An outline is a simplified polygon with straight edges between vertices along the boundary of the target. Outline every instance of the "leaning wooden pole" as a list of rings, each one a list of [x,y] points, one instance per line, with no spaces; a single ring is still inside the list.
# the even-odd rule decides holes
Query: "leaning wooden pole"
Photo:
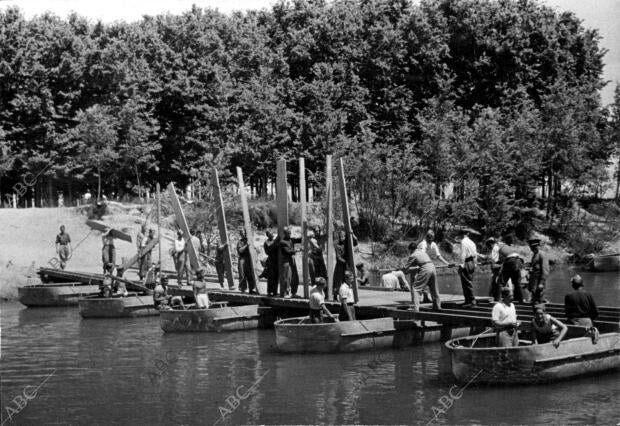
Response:
[[[188,253],[191,267],[194,272],[200,267],[196,250],[192,241],[190,231],[174,185],[170,183],[167,189],[170,196],[172,207],[175,213],[177,223],[180,227],[184,234],[184,237],[187,243]]]
[[[160,275],[163,269],[162,260],[162,256],[161,233],[161,199],[160,184],[156,183],[157,208],[157,224],[158,246],[158,253]]]
[[[342,217],[345,229],[347,250],[346,257],[351,273],[355,274],[355,265],[353,243],[353,236],[350,219],[350,213],[345,179],[343,159],[339,158],[339,174],[342,209]],[[353,290],[355,302],[356,304],[359,299],[358,297],[357,280],[353,278]]]
[[[284,229],[288,224],[288,203],[287,180],[287,173],[286,160],[281,159],[277,163],[276,188],[277,223],[278,221],[278,235],[281,240],[284,236]],[[278,263],[280,294],[283,295],[287,289],[284,289],[283,284],[282,262],[283,260],[278,249]]]
[[[335,256],[333,236],[334,235],[333,214],[333,201],[332,156],[327,154],[326,161],[326,211],[325,224],[327,239],[326,255],[327,259],[326,263],[328,279],[327,278],[328,288],[328,293],[325,298],[329,299],[332,298],[333,292],[333,273],[335,265]]]
[[[303,251],[302,258],[303,283],[304,289],[304,297],[309,299],[309,285],[310,281],[309,270],[309,243],[307,234],[308,232],[307,209],[305,169],[305,162],[304,158],[299,158],[299,192],[301,204],[300,206],[301,210],[301,220],[302,242]]]
[[[247,240],[250,259],[251,273],[257,286],[256,290],[258,291],[258,277],[256,271],[256,265],[257,257],[254,245],[254,240],[250,217],[246,190],[244,185],[242,169],[237,167],[238,186],[241,200],[244,223],[245,233]]]
[[[217,169],[213,168],[212,171],[212,189],[217,211],[218,227],[221,244],[225,244],[225,249],[223,254],[224,258],[224,263],[229,289],[234,289],[235,285],[234,281],[232,265],[231,253],[226,221],[225,211]]]

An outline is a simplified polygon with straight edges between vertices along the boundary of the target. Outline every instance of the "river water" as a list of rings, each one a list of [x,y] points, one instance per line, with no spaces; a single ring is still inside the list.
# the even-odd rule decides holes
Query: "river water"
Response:
[[[437,344],[357,354],[311,355],[278,354],[274,349],[274,330],[239,331],[231,333],[163,334],[157,317],[111,320],[81,320],[76,308],[27,309],[16,303],[4,302],[1,313],[2,340],[0,372],[2,424],[225,424],[506,424],[616,424],[620,419],[620,373],[616,372],[542,386],[490,387],[472,385],[460,392],[452,388],[452,394],[461,396],[458,400],[449,398],[454,379],[441,366],[445,365],[441,345]],[[620,274],[582,274],[587,286],[601,306],[620,306]],[[573,271],[557,270],[552,273],[548,298],[561,303]],[[458,284],[444,279],[440,284],[441,293],[458,292]],[[486,281],[476,287],[479,294],[486,294]]]

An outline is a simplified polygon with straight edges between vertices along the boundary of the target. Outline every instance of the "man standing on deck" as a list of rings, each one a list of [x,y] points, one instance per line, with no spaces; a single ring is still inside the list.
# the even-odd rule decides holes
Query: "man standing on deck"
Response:
[[[268,296],[276,296],[278,288],[278,255],[279,241],[275,239],[273,233],[270,231],[266,231],[267,240],[264,243],[264,250],[267,257],[265,264],[265,268],[262,274],[267,281],[267,292]]]
[[[60,229],[60,233],[56,237],[56,242],[55,244],[56,248],[56,252],[60,259],[60,268],[64,270],[67,262],[71,256],[72,249],[71,246],[71,239],[68,233],[65,232],[65,226],[61,224]]]
[[[425,251],[420,249],[416,249],[416,245],[412,242],[408,247],[411,253],[404,269],[408,269],[414,267],[420,267],[415,276],[414,282],[411,287],[413,310],[417,312],[419,311],[421,293],[428,287],[430,290],[434,310],[439,311],[441,310],[440,296],[437,287],[437,275],[434,263]]]
[[[528,243],[533,253],[531,260],[531,265],[529,281],[529,290],[532,294],[531,302],[535,305],[543,302],[543,296],[546,284],[546,280],[549,274],[549,264],[547,255],[540,251],[540,239],[530,239]]]
[[[339,300],[341,304],[340,315],[340,319],[346,321],[346,320],[353,321],[356,319],[355,314],[355,309],[354,305],[355,303],[354,294],[351,287],[353,283],[354,277],[351,271],[346,270],[344,274],[345,275],[345,279],[340,286],[338,292],[339,296]]]
[[[418,244],[416,248],[425,251],[429,257],[433,260],[437,259],[447,266],[450,263],[444,258],[443,258],[435,241],[435,235],[432,230],[428,230],[426,234],[424,239]]]
[[[508,234],[503,237],[504,243],[500,247],[499,253],[500,261],[502,264],[500,279],[502,286],[507,286],[508,280],[510,280],[513,286],[514,301],[523,303],[524,299],[521,289],[521,270],[523,267],[523,262],[516,249],[512,247],[514,241],[512,235]]]
[[[224,288],[225,268],[224,258],[226,247],[227,249],[227,243],[222,243],[220,242],[217,246],[215,252],[215,266],[218,278],[219,285],[222,289]],[[232,290],[234,287],[229,288]]]
[[[187,276],[187,281],[189,285],[189,271],[186,271],[187,254],[186,247],[186,242],[183,235],[183,231],[179,229],[177,232],[177,238],[174,242],[174,246],[172,254],[177,275],[177,282],[179,286],[182,285],[182,277],[185,272]]]
[[[295,259],[295,251],[294,244],[291,238],[291,231],[290,227],[286,226],[283,231],[283,237],[279,242],[279,251],[281,258],[281,267],[282,279],[280,285],[280,297],[287,297],[296,296],[297,287],[294,283],[299,281],[294,278],[298,275]]]
[[[583,280],[580,275],[576,275],[571,278],[571,284],[574,290],[574,292],[567,294],[564,299],[565,313],[569,324],[581,326],[588,328],[593,327],[593,322],[598,316],[598,310],[595,302],[591,294],[585,291]]]
[[[139,279],[142,281],[145,276],[149,266],[150,262],[150,255],[148,256],[148,260],[144,249],[147,244],[147,229],[146,224],[142,224],[141,228],[136,237],[137,252],[138,258],[138,271]]]
[[[249,243],[244,231],[240,232],[240,239],[237,246],[238,260],[239,289],[243,294],[248,288],[249,294],[257,294],[255,278],[252,269],[250,252]]]
[[[469,237],[469,229],[464,229],[460,231],[461,237],[461,259],[462,263],[459,267],[458,271],[460,276],[463,294],[465,301],[463,307],[471,307],[476,305],[476,301],[473,290],[473,278],[475,270],[477,257],[477,249],[475,244]]]
[[[515,306],[512,302],[512,293],[510,289],[504,288],[501,292],[502,301],[495,304],[492,311],[492,322],[497,334],[497,345],[500,347],[514,347],[518,346],[518,333],[517,328],[520,324],[517,320],[516,310]]]
[[[311,283],[315,283],[317,278],[321,277],[327,280],[328,276],[325,261],[323,255],[323,251],[324,239],[320,231],[320,227],[316,226],[312,232],[312,230],[308,232],[309,246],[309,272]]]
[[[116,264],[116,253],[114,244],[114,240],[111,234],[111,229],[108,229],[102,236],[102,254],[103,272],[109,271],[111,274]]]
[[[346,237],[346,233],[343,229],[338,232],[338,240],[334,246],[335,255],[336,259],[335,266],[333,273],[333,293],[334,300],[338,300],[338,290],[340,286],[345,280],[345,271],[350,271],[351,273],[354,269],[354,265],[350,265],[347,258],[348,248],[348,242]],[[358,241],[355,235],[351,234],[353,246],[358,246]]]
[[[486,240],[485,244],[489,252],[486,258],[490,263],[492,272],[490,289],[489,290],[489,294],[496,302],[500,300],[501,292],[501,285],[499,281],[499,274],[501,269],[500,256],[499,254],[500,248],[499,244],[496,242],[495,238],[491,237]]]

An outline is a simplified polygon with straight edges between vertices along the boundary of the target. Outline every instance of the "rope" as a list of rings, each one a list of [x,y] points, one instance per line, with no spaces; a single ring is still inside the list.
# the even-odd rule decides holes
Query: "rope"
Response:
[[[473,348],[479,337],[488,332],[489,331],[493,330],[493,328],[491,327],[487,327],[484,331],[476,336],[472,343],[471,347]]]

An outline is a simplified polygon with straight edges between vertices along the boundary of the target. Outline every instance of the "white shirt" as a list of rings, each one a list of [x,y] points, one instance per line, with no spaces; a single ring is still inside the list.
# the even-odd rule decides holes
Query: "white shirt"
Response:
[[[174,244],[175,252],[179,253],[183,251],[185,248],[185,243],[186,245],[184,238],[179,239],[175,239]]]
[[[475,243],[470,239],[466,236],[464,236],[461,241],[461,259],[463,264],[467,258],[472,257],[476,259],[477,255],[477,251]]]
[[[381,281],[381,286],[387,288],[391,288],[396,289],[399,287],[398,278],[394,273],[395,272],[390,272],[383,275],[382,274]]]
[[[497,263],[499,262],[499,250],[500,248],[498,244],[494,244],[490,255],[492,262]]]
[[[309,297],[309,305],[310,309],[317,310],[321,309],[321,306],[325,304],[325,297],[323,292],[319,288],[315,286],[312,290]]]
[[[426,240],[422,240],[418,245],[416,249],[425,251],[430,258],[433,259],[438,259],[441,254],[437,245],[434,241],[429,244],[428,244]]]
[[[346,303],[349,304],[353,304],[355,299],[354,300],[354,295],[352,289],[346,283],[342,283],[339,289],[339,296],[341,304],[343,302],[342,301],[346,299]]]
[[[492,320],[497,323],[501,325],[509,324],[513,324],[517,322],[517,318],[515,306],[512,302],[508,307],[502,302],[497,302],[493,308],[492,313]]]

